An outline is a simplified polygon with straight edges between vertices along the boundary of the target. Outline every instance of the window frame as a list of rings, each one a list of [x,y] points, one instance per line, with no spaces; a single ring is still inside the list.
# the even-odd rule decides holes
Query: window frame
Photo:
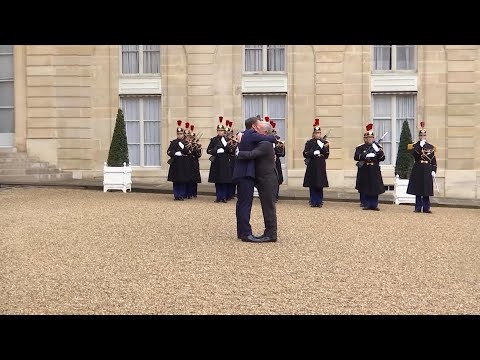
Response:
[[[396,159],[398,154],[397,143],[397,100],[397,96],[411,95],[415,95],[415,110],[413,122],[415,127],[418,116],[418,93],[408,92],[403,93],[401,92],[396,92],[388,94],[382,93],[372,93],[371,96],[372,116],[374,127],[375,125],[375,119],[384,120],[389,118],[382,117],[376,117],[374,113],[373,114],[374,108],[374,99],[375,95],[387,95],[391,97],[391,110],[390,125],[392,130],[390,135],[391,141],[391,153],[390,164],[384,164],[382,161],[380,164],[381,167],[395,167]],[[415,129],[411,129],[412,137],[412,142],[415,143],[418,139],[418,135]],[[375,140],[379,139],[383,134],[375,134]],[[399,137],[402,134],[398,134]]]
[[[144,125],[145,121],[149,122],[153,122],[153,120],[145,120],[144,117],[143,107],[144,103],[144,98],[149,97],[159,97],[159,110],[160,118],[162,115],[162,99],[161,95],[133,95],[128,94],[120,95],[120,107],[123,112],[122,98],[139,98],[139,109],[140,119],[136,120],[126,120],[126,114],[124,114],[125,120],[125,126],[127,122],[139,122],[140,143],[130,143],[127,135],[127,145],[140,145],[140,164],[136,165],[132,164],[132,168],[152,169],[156,169],[161,168],[162,158],[162,119],[159,119],[159,144],[153,143],[145,143],[145,127]],[[145,145],[159,145],[159,165],[145,165]],[[129,158],[130,160],[130,153]]]
[[[12,85],[13,92],[12,97],[12,105],[8,106],[9,105],[0,105],[0,109],[5,110],[12,110],[13,131],[9,133],[6,132],[1,134],[15,134],[15,63],[14,52],[14,48],[12,45],[12,49],[11,52],[3,52],[5,51],[0,52],[0,56],[4,56],[9,57],[11,58],[12,68],[12,74],[11,78],[8,78],[0,79],[1,84],[2,83],[11,83]]]
[[[161,75],[161,47],[159,44],[159,72],[157,73],[145,73],[143,72],[144,64],[143,60],[144,54],[144,46],[146,45],[138,45],[139,47],[139,72],[137,73],[123,73],[123,51],[122,46],[124,45],[120,45],[119,48],[120,67],[120,71],[119,72],[121,77],[160,77]]]
[[[387,73],[416,73],[418,69],[417,59],[418,47],[417,45],[412,45],[414,52],[413,59],[414,69],[400,69],[402,70],[397,69],[397,45],[372,45],[371,50],[371,56],[372,60],[371,65],[372,69],[372,73],[378,74]],[[375,46],[391,46],[391,58],[392,64],[391,69],[387,70],[375,70]]]
[[[242,45],[242,68],[243,74],[251,75],[256,74],[287,74],[287,65],[288,67],[287,60],[287,45],[284,45],[284,58],[285,70],[281,71],[268,71],[268,45],[262,45],[261,52],[262,50],[262,69],[258,71],[246,71],[246,49],[247,51],[246,45]]]

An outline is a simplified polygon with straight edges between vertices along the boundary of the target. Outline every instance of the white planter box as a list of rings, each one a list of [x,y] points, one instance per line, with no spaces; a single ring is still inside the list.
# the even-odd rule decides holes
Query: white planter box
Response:
[[[398,175],[396,175],[394,187],[394,194],[395,204],[398,205],[402,203],[416,204],[415,203],[415,195],[407,194],[407,190],[409,181],[408,179],[400,179]]]
[[[125,161],[123,167],[108,167],[106,161],[104,164],[104,179],[103,183],[104,187],[104,192],[107,192],[107,190],[121,190],[126,193],[129,189],[131,193],[131,186],[132,182],[131,178],[132,172],[131,164],[127,167]]]

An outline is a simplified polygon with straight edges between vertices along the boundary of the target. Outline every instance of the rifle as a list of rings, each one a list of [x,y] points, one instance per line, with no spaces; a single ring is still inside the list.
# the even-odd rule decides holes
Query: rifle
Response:
[[[331,131],[331,129],[328,130],[330,131],[326,132],[328,133],[323,136],[323,140],[326,140]]]
[[[388,133],[389,132],[385,132],[383,136],[377,141],[379,142],[373,142],[367,150],[367,154],[372,148],[374,143],[378,144],[376,145],[380,145],[380,144],[384,138]],[[359,169],[360,168],[365,164],[365,160],[361,160],[356,163],[356,165]]]

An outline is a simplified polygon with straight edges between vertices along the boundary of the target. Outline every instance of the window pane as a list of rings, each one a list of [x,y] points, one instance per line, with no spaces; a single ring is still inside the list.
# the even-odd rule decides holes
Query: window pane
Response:
[[[160,45],[144,45],[143,60],[143,73],[160,73]]]
[[[245,71],[249,72],[254,71],[261,71],[262,69],[262,45],[246,45],[245,48]]]
[[[4,81],[0,81],[0,106],[9,106],[13,107],[14,105],[14,86],[13,81],[9,81],[5,82]]]
[[[122,45],[122,73],[125,74],[139,73],[139,45]]]
[[[133,166],[139,166],[140,164],[140,145],[130,145],[129,143],[128,148],[129,156],[129,160]]]
[[[396,65],[398,70],[415,70],[416,68],[415,63],[414,65],[415,53],[415,46],[413,45],[397,45],[396,47],[397,61],[397,65]]]
[[[0,54],[13,54],[13,45],[0,45]]]
[[[154,96],[150,97],[147,97],[143,98],[143,110],[144,114],[143,119],[146,120],[153,120],[160,121],[160,97],[158,96],[152,97]]]
[[[124,113],[125,120],[140,120],[140,98],[136,97],[122,97],[121,99],[121,103],[122,109]]]
[[[391,119],[374,119],[373,123],[374,127],[375,140],[377,141],[387,132],[388,132],[384,139],[382,140],[381,144],[383,148],[385,155],[385,159],[382,164],[391,165],[392,152],[391,137],[392,132],[391,125]]]
[[[285,71],[285,45],[267,45],[267,71]]]
[[[138,121],[127,121],[125,122],[126,128],[127,140],[128,144],[139,144],[140,142],[140,122]]]
[[[144,146],[144,156],[145,166],[160,166],[160,145],[154,145],[150,144]]]
[[[396,119],[397,134],[396,138],[397,144],[399,144],[403,122],[407,119],[409,126],[413,141],[415,135],[413,131],[415,122],[416,104],[416,95],[396,95],[397,111],[397,121]]]
[[[252,95],[245,95],[244,98],[244,109],[245,119],[259,115],[263,118],[263,101],[262,96]],[[242,124],[242,129],[244,126],[244,124]]]
[[[14,110],[12,109],[8,109],[2,108],[4,109],[0,109],[0,133],[14,133]]]
[[[158,121],[145,121],[144,124],[144,143],[147,144],[152,143],[156,144],[160,144],[160,122]]]
[[[4,79],[9,80],[13,79],[13,55],[0,55],[0,80]]]
[[[391,70],[391,45],[374,45],[374,70]]]
[[[392,114],[391,107],[392,100],[391,95],[374,95],[373,98],[373,116],[374,118],[381,117],[386,117],[391,118]]]

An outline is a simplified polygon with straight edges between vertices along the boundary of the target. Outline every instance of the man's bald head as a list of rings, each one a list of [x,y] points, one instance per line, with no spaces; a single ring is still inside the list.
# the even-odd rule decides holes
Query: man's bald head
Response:
[[[270,135],[272,132],[272,127],[270,123],[265,121],[258,121],[256,125],[256,131],[262,134],[266,135]]]

